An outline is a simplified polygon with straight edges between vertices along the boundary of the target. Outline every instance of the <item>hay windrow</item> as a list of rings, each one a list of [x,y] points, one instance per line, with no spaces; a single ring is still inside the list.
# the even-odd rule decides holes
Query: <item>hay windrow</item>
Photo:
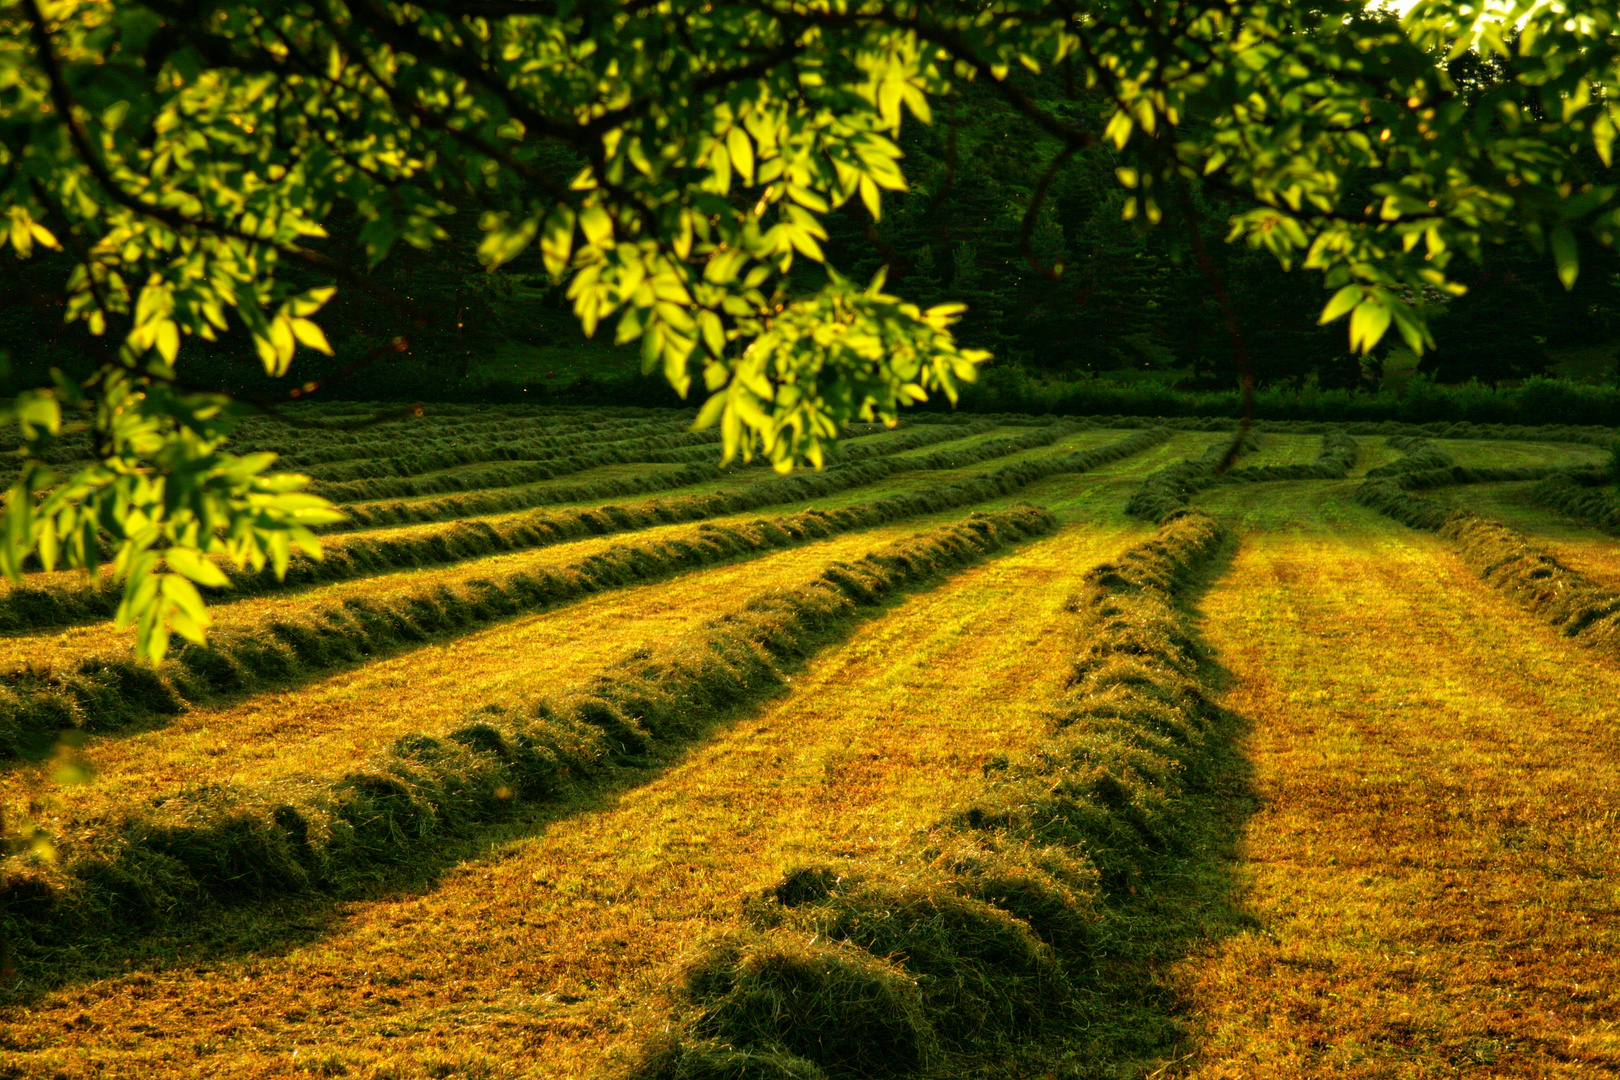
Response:
[[[1128,500],[1125,511],[1128,516],[1156,523],[1185,508],[1192,496],[1220,482],[1214,471],[1226,457],[1231,445],[1228,439],[1213,442],[1200,456],[1171,464],[1146,476]],[[1246,453],[1259,447],[1258,436],[1250,432],[1240,450]]]
[[[1214,471],[1227,454],[1230,443],[1217,441],[1198,457],[1173,464],[1146,477],[1127,503],[1126,514],[1145,520],[1160,521],[1186,507],[1194,495],[1218,484],[1237,484],[1320,479],[1344,479],[1355,466],[1360,452],[1356,442],[1344,431],[1330,430],[1323,434],[1322,446],[1317,458],[1309,464],[1275,465],[1240,467],[1219,475]],[[1242,449],[1249,451],[1259,447],[1258,437],[1252,433]]]
[[[1388,479],[1374,479],[1362,484],[1355,493],[1357,501],[1416,529],[1435,532],[1453,545],[1463,561],[1486,581],[1578,643],[1612,659],[1620,657],[1620,593],[1591,581],[1501,522],[1464,509],[1455,509],[1405,492]]]
[[[1532,500],[1576,520],[1609,529],[1620,529],[1620,495],[1611,486],[1616,478],[1610,473],[1594,471],[1568,471],[1551,475],[1529,489]]]
[[[215,632],[207,646],[185,645],[153,675],[147,667],[123,655],[85,657],[71,672],[23,673],[0,677],[0,754],[15,756],[51,744],[65,728],[104,732],[156,714],[169,715],[216,696],[281,686],[446,632],[464,632],[493,621],[553,607],[601,590],[651,581],[676,573],[829,536],[962,507],[1011,494],[1037,480],[1060,473],[1079,472],[1133,454],[1166,438],[1162,431],[1146,431],[1100,448],[1034,461],[1018,462],[944,487],[892,494],[869,502],[728,526],[701,525],[690,534],[647,543],[619,545],[568,566],[517,572],[449,587],[431,584],[381,601],[353,596],[336,605],[319,605],[302,617],[268,616],[259,625]],[[1073,428],[1055,425],[1029,435],[1052,441]]]
[[[503,814],[518,800],[549,800],[693,736],[719,716],[781,690],[790,669],[852,623],[871,617],[898,591],[922,585],[1056,526],[1050,512],[1028,505],[996,514],[982,514],[885,546],[853,562],[833,564],[800,587],[763,592],[732,612],[681,638],[636,650],[580,689],[521,708],[489,706],[474,710],[453,731],[405,736],[386,754],[354,766],[340,778],[290,777],[260,785],[206,784],[183,790],[153,806],[128,806],[117,817],[81,824],[60,842],[62,862],[44,867],[18,856],[8,860],[0,898],[0,930],[39,949],[62,946],[109,925],[150,926],[219,901],[314,889],[338,891],[382,866],[406,860],[422,845]]]
[[[698,464],[717,459],[719,439],[714,431],[651,435],[607,441],[593,440],[590,452],[580,454],[578,437],[556,436],[536,440],[472,444],[380,458],[349,459],[313,469],[310,492],[340,503],[349,503],[507,487],[541,482],[604,466],[631,463]],[[837,464],[883,457],[992,430],[995,424],[979,422],[912,430],[876,443],[834,446],[828,457]],[[763,458],[755,466],[769,464]]]
[[[1403,490],[1421,490],[1444,486],[1484,483],[1538,480],[1569,473],[1568,466],[1523,466],[1489,467],[1458,465],[1451,456],[1422,437],[1398,436],[1387,439],[1388,445],[1405,452],[1402,458],[1368,471],[1367,479],[1389,482]]]
[[[978,789],[893,861],[801,866],[743,902],[740,926],[702,949],[671,978],[666,1029],[644,1041],[623,1072],[629,1080],[711,1075],[716,1054],[785,1054],[830,1078],[975,1075],[1038,1038],[1061,1039],[1081,1021],[1090,985],[1101,976],[1099,923],[1165,853],[1181,843],[1182,792],[1208,769],[1214,742],[1213,711],[1198,680],[1198,656],[1176,598],[1223,544],[1226,534],[1210,516],[1192,510],[1168,519],[1153,538],[1092,571],[1073,606],[1087,628],[1067,692],[1043,725],[1045,735],[1028,753],[990,768]],[[870,1030],[879,1000],[900,1029],[894,1054],[864,1059],[851,1044],[821,1042],[820,1032]],[[800,1000],[783,992],[784,971],[832,971],[830,961],[866,956],[844,976],[817,978]]]
[[[326,532],[432,522],[511,511],[564,502],[578,502],[681,487],[725,476],[726,472],[710,462],[665,473],[542,488],[479,491],[414,502],[385,502],[345,507],[348,521],[322,530]],[[882,452],[868,453],[867,468],[887,467],[891,473],[909,470],[958,467],[1050,443],[1083,426],[1066,422],[1044,424],[1025,434],[987,442],[963,451],[942,451],[937,454],[899,461],[886,455],[903,452],[909,444],[880,444]],[[946,441],[960,437],[961,427],[953,425],[945,429],[951,433]],[[848,460],[853,462],[860,453],[852,448]],[[916,445],[928,445],[926,439]]]

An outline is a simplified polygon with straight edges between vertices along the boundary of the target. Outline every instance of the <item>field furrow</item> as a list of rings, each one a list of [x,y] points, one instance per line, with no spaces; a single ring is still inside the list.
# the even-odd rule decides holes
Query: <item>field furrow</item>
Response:
[[[1613,879],[1620,852],[1613,824],[1620,811],[1612,764],[1620,750],[1620,669],[1584,655],[1478,578],[1441,540],[1412,531],[1346,501],[1342,487],[1308,494],[1278,485],[1223,508],[1249,530],[1232,566],[1203,604],[1206,637],[1235,681],[1222,703],[1244,717],[1261,806],[1248,825],[1237,880],[1246,891],[1251,926],[1195,952],[1169,979],[1198,1035],[1196,1055],[1168,1071],[1185,1077],[1430,1076],[1476,1067],[1493,1076],[1584,1077],[1620,1070],[1620,898]]]
[[[409,1077],[439,1067],[447,1076],[508,1068],[537,1077],[582,1077],[596,1068],[644,989],[643,980],[693,946],[710,927],[731,917],[740,893],[769,884],[786,866],[836,855],[880,855],[910,842],[912,832],[944,811],[989,756],[1018,748],[1035,736],[1029,724],[1061,691],[1071,618],[1062,608],[1086,569],[1130,542],[1125,530],[1071,527],[906,599],[809,664],[789,695],[708,740],[668,770],[567,815],[524,818],[420,893],[346,904],[323,918],[320,933],[269,951],[132,976],[117,975],[63,990],[36,1004],[16,1044],[19,1062],[73,1062],[67,1076],[179,1077],[201,1067],[216,1077],[258,1077],[288,1067],[293,1047],[317,1067],[359,1076],[394,1068]],[[141,1020],[148,1037],[132,1037],[122,1003],[138,984],[147,997]]]

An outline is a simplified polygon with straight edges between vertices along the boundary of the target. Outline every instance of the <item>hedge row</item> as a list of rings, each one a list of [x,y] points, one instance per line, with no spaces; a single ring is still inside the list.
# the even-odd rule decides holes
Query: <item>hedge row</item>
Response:
[[[1141,415],[1237,418],[1251,408],[1254,416],[1273,420],[1290,419],[1337,422],[1378,422],[1388,419],[1417,422],[1442,421],[1532,422],[1614,424],[1620,416],[1620,387],[1585,384],[1535,376],[1512,388],[1478,384],[1436,385],[1418,380],[1398,394],[1370,394],[1359,391],[1276,385],[1258,388],[1249,404],[1239,390],[1215,391],[1175,390],[1158,383],[1117,383],[1103,378],[1046,384],[1032,379],[1023,371],[1012,367],[990,369],[981,380],[964,389],[959,409],[971,413],[1012,410],[1071,415],[1123,412]]]
[[[122,656],[88,656],[67,673],[21,672],[0,678],[0,758],[39,751],[68,729],[108,731],[153,714],[172,715],[208,698],[287,685],[383,651],[424,641],[437,632],[464,632],[496,620],[545,609],[604,589],[652,581],[682,571],[846,532],[962,507],[1006,495],[1054,473],[1081,471],[1126,455],[1165,436],[1145,431],[1113,445],[1044,461],[1016,463],[945,486],[894,494],[864,503],[736,525],[701,525],[692,534],[651,542],[619,545],[564,567],[515,572],[453,586],[429,583],[384,600],[353,596],[339,604],[321,603],[300,617],[267,617],[260,625],[216,631],[207,646],[186,645],[157,670]]]
[[[1220,482],[1214,471],[1225,457],[1231,445],[1228,440],[1222,439],[1211,444],[1199,457],[1176,462],[1146,476],[1128,500],[1125,510],[1127,515],[1144,520],[1157,522],[1169,515],[1186,508],[1192,496]],[[1258,447],[1257,437],[1251,432],[1245,439],[1243,451],[1252,451]]]
[[[1531,498],[1542,505],[1556,510],[1572,518],[1609,529],[1620,529],[1620,492],[1604,485],[1612,484],[1615,478],[1612,474],[1596,471],[1581,473],[1564,472],[1550,476],[1530,489]]]
[[[628,505],[537,512],[493,523],[468,519],[407,535],[387,536],[357,535],[327,539],[321,561],[297,554],[290,560],[285,578],[277,578],[269,569],[253,572],[222,561],[218,564],[232,584],[225,590],[203,590],[210,600],[221,601],[241,596],[342,581],[400,570],[452,563],[599,536],[752,511],[772,505],[809,500],[871,484],[905,470],[939,465],[932,455],[918,462],[883,459],[816,472],[804,471],[723,491],[709,492]],[[93,583],[86,578],[71,586],[18,586],[0,593],[0,632],[35,631],[112,618],[121,599],[122,584],[105,575]],[[1151,433],[1145,438],[1141,433],[1082,455],[1062,458],[1065,467],[1078,471],[1134,453],[1164,438],[1169,433]],[[982,462],[1005,448],[995,441],[948,454],[953,465],[966,455]]]
[[[1481,578],[1581,644],[1620,660],[1620,593],[1596,583],[1535,546],[1526,537],[1502,523],[1465,509],[1455,509],[1405,493],[1388,480],[1371,480],[1357,494],[1358,500],[1411,527],[1436,532],[1455,546],[1465,563],[1477,572]]]
[[[740,924],[682,970],[669,990],[674,1013],[661,1031],[645,1040],[627,1074],[630,1080],[811,1080],[986,1075],[1034,1038],[1066,1038],[1082,1027],[1102,971],[1098,924],[1185,839],[1185,791],[1209,777],[1219,733],[1199,676],[1197,653],[1175,595],[1223,543],[1215,520],[1195,510],[1166,521],[1153,539],[1091,573],[1079,608],[1088,630],[1065,694],[1034,750],[990,770],[980,788],[895,860],[799,867],[743,904]]]
[[[725,712],[782,690],[790,668],[900,590],[919,586],[1056,525],[1048,511],[1027,506],[996,514],[980,515],[884,547],[852,563],[834,563],[802,586],[762,592],[734,612],[682,637],[636,650],[576,692],[520,708],[492,705],[468,712],[464,724],[444,734],[413,734],[334,781],[303,777],[249,786],[222,780],[193,786],[151,805],[130,806],[115,819],[89,823],[61,842],[61,862],[38,867],[14,858],[0,887],[0,932],[37,946],[61,944],[75,935],[195,914],[200,900],[235,900],[313,889],[337,890],[380,864],[407,862],[445,834],[462,833],[524,801],[556,800],[581,783],[599,782],[619,764],[641,764],[660,747],[692,738]]]

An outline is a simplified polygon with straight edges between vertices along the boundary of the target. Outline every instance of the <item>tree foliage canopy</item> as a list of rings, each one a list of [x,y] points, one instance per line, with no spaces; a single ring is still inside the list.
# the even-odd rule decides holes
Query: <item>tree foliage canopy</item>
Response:
[[[897,142],[902,123],[931,123],[934,103],[965,82],[993,88],[1051,154],[1025,219],[1025,255],[1051,178],[1078,151],[1103,145],[1115,157],[1125,216],[1155,224],[1201,195],[1230,203],[1230,238],[1324,276],[1324,322],[1347,317],[1351,345],[1365,351],[1393,331],[1416,350],[1429,343],[1423,297],[1459,290],[1451,265],[1508,236],[1529,236],[1573,283],[1580,232],[1611,244],[1618,222],[1614,188],[1587,179],[1610,164],[1620,77],[1620,27],[1609,0],[1422,0],[1399,20],[1350,0],[1163,0],[991,0],[967,4],[861,0],[2,0],[0,17],[0,237],[22,258],[41,246],[72,252],[64,313],[106,346],[97,375],[21,395],[9,408],[22,439],[23,468],[9,494],[0,565],[15,577],[28,557],[93,567],[110,540],[145,653],[160,656],[170,628],[197,638],[207,620],[193,585],[217,575],[204,554],[279,563],[335,512],[270,472],[268,456],[235,457],[224,447],[231,405],[186,368],[184,342],[245,327],[267,372],[287,372],[299,348],[331,351],[317,316],[335,288],[377,290],[379,302],[411,307],[323,245],[323,222],[339,207],[360,214],[364,263],[376,266],[396,244],[434,245],[452,211],[480,215],[479,257],[492,269],[537,245],[588,333],[605,324],[684,394],[701,382],[699,424],[720,426],[726,456],[765,454],[780,467],[818,462],[841,422],[879,417],[969,380],[988,354],[957,346],[950,329],[960,306],[921,308],[824,265],[825,216],[849,203],[875,219],[907,183]],[[95,461],[62,476],[51,445],[76,423],[92,430]],[[1478,88],[1459,83],[1449,65],[1472,52],[1505,64],[1510,76]],[[1068,100],[1032,97],[1026,72],[1062,75]],[[290,264],[325,276],[323,287],[288,284]]]

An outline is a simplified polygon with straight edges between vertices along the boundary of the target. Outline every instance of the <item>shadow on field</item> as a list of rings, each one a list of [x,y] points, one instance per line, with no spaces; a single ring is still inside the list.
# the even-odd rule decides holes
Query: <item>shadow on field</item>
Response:
[[[1248,718],[1217,707],[1218,746],[1203,777],[1185,788],[1186,812],[1176,850],[1167,855],[1156,874],[1139,882],[1129,893],[1109,895],[1103,925],[1103,946],[1084,1022],[1071,1043],[1040,1063],[1050,1077],[1120,1080],[1161,1076],[1196,1050],[1183,1020],[1187,1007],[1164,981],[1167,968],[1227,937],[1259,929],[1260,922],[1247,908],[1240,873],[1246,824],[1258,806],[1251,765],[1240,745],[1251,724]],[[1197,600],[1226,572],[1236,551],[1230,540],[1177,605],[1195,628],[1202,622]],[[1200,639],[1200,680],[1215,698],[1236,680]],[[1005,1077],[1030,1075],[1029,1061],[1010,1066]]]

